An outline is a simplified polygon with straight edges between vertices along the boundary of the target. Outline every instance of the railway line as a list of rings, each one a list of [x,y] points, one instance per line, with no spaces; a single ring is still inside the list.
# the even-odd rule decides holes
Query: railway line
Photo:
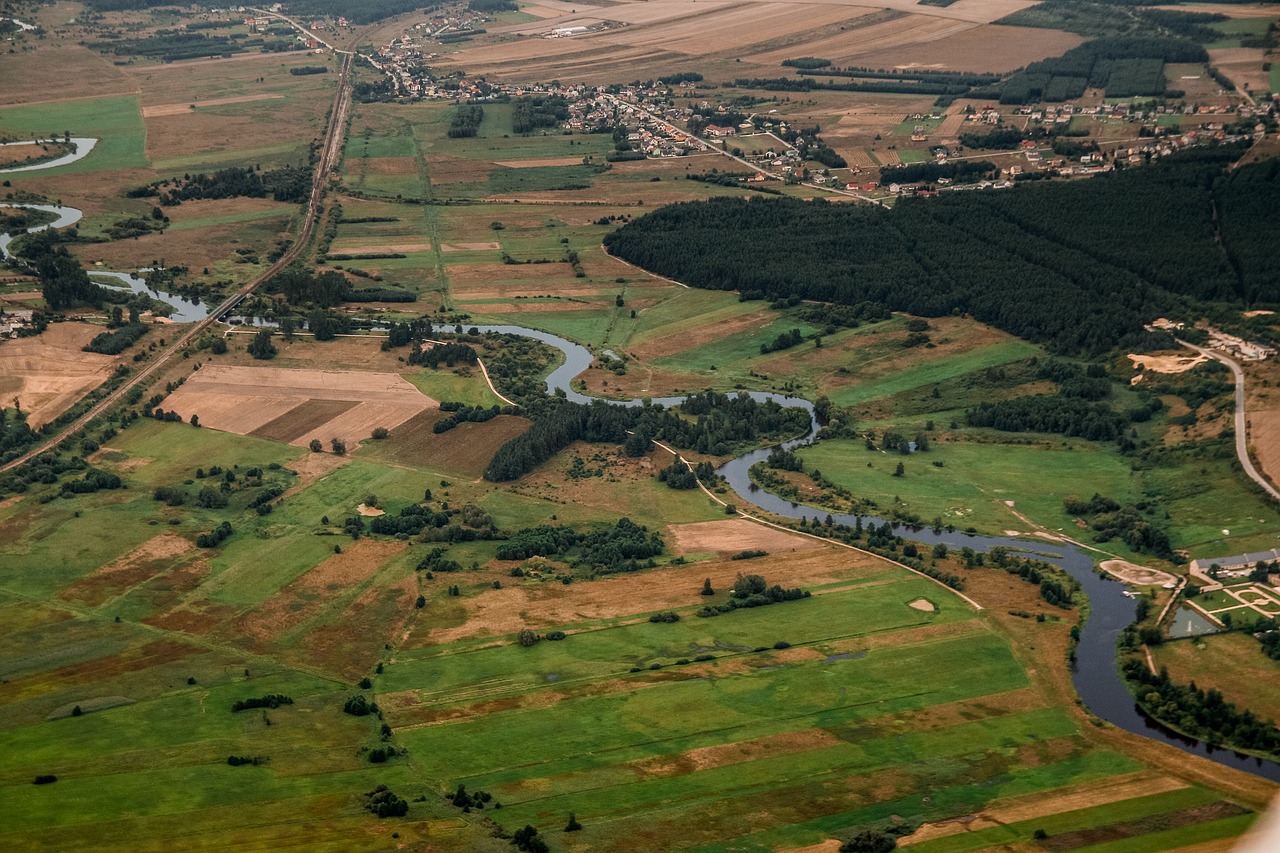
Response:
[[[74,421],[26,453],[0,466],[0,473],[14,469],[71,437],[123,399],[131,390],[158,373],[175,359],[183,349],[216,323],[220,322],[270,279],[299,257],[310,242],[321,213],[324,193],[332,174],[340,159],[351,102],[350,74],[354,56],[350,53],[338,52],[342,59],[337,87],[317,162],[302,227],[295,240],[280,258],[212,310],[207,317],[193,324],[143,368]]]

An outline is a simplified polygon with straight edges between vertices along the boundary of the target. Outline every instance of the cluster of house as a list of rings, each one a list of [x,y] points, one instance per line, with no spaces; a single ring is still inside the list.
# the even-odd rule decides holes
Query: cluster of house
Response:
[[[1277,350],[1269,345],[1246,340],[1211,327],[1207,329],[1208,335],[1207,347],[1247,361],[1260,361],[1276,355]],[[1161,317],[1143,327],[1149,331],[1163,331],[1176,334],[1186,329],[1187,324]]]
[[[32,324],[34,312],[30,310],[5,311],[0,308],[0,339],[20,336],[22,330],[28,327]]]

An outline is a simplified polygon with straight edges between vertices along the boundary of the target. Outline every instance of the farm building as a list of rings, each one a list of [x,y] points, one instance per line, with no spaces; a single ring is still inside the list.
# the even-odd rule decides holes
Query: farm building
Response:
[[[1280,560],[1280,548],[1268,551],[1248,553],[1232,556],[1213,558],[1204,558],[1192,560],[1190,565],[1193,571],[1207,573],[1212,565],[1217,564],[1221,573],[1246,573],[1254,568],[1260,562],[1269,562]]]

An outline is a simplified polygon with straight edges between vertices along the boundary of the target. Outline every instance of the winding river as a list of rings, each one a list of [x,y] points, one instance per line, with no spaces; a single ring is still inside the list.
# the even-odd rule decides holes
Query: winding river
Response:
[[[96,138],[82,137],[72,137],[68,140],[74,145],[74,150],[70,153],[54,159],[34,164],[5,168],[0,168],[0,174],[8,174],[55,168],[76,162],[87,157],[100,140]],[[32,141],[17,141],[19,142],[0,143],[0,147],[21,146],[36,146],[44,143]]]
[[[1031,552],[1062,567],[1081,587],[1091,606],[1090,618],[1082,630],[1072,669],[1073,684],[1085,705],[1096,716],[1126,731],[1169,745],[1229,767],[1280,782],[1280,764],[1211,746],[1171,731],[1142,712],[1118,674],[1116,651],[1119,633],[1134,620],[1136,605],[1120,582],[1094,572],[1092,556],[1073,544],[1046,540],[980,536],[956,532],[935,532],[928,528],[908,531],[911,539],[929,546],[940,542],[951,548],[969,547],[984,551],[996,546]],[[740,455],[716,469],[742,501],[785,518],[816,520],[831,516],[836,523],[854,525],[857,518],[791,502],[758,488],[749,480],[749,467],[769,456],[769,448]],[[481,332],[507,333],[533,338],[558,349],[565,359],[546,379],[548,393],[561,393],[572,402],[588,403],[595,399],[573,390],[571,381],[590,367],[595,357],[587,348],[550,333],[511,325],[474,326]],[[208,317],[208,308],[161,292],[148,290],[140,279],[124,273],[94,273],[115,276],[132,288],[184,309],[174,317],[185,323]],[[806,435],[780,445],[787,450],[812,443],[818,426],[811,401],[768,392],[749,392],[756,401],[774,400],[782,405],[806,408],[810,415],[810,430]],[[80,220],[80,210],[50,206],[7,205],[17,207],[36,207],[59,215],[59,220],[40,228],[63,227]],[[684,397],[645,398],[661,405],[677,405]],[[616,405],[639,406],[645,399],[605,401]],[[0,255],[7,258],[9,238],[0,236]],[[882,519],[863,517],[863,522],[882,524]]]

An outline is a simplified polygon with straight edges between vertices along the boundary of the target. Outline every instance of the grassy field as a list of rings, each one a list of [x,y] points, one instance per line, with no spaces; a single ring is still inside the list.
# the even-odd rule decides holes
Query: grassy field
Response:
[[[1245,633],[1222,633],[1191,639],[1168,642],[1152,649],[1157,665],[1168,667],[1171,677],[1184,684],[1193,681],[1203,689],[1215,688],[1228,700],[1249,708],[1265,718],[1280,719],[1280,689],[1276,677],[1280,663],[1267,658],[1257,640]]]
[[[96,137],[99,141],[89,156],[77,162],[53,169],[13,174],[10,179],[16,181],[29,177],[53,177],[64,174],[108,171],[148,165],[144,149],[146,135],[137,97],[119,96],[6,108],[0,112],[0,129],[20,133],[61,134],[68,130],[74,136]]]
[[[1121,456],[1092,449],[1086,442],[1039,442],[1029,445],[953,441],[931,443],[929,452],[906,456],[865,449],[860,442],[834,439],[800,451],[808,470],[819,469],[826,478],[886,508],[896,507],[930,521],[936,517],[961,529],[972,527],[995,534],[1011,529],[1025,531],[1026,525],[1012,513],[1006,501],[1014,502],[1014,509],[1046,527],[1075,535],[1071,518],[1063,511],[1063,499],[1070,496],[1088,499],[1095,491],[1128,503],[1134,499],[1131,471]],[[898,461],[904,464],[905,476],[894,476]],[[1037,476],[1029,479],[1026,472],[1037,471]]]

